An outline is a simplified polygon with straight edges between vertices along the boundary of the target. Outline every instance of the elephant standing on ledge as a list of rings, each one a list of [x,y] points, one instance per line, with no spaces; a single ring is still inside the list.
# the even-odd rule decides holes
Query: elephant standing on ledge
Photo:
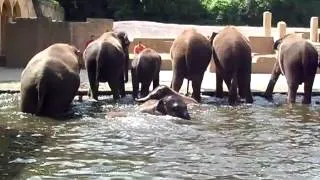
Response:
[[[318,53],[316,49],[307,41],[296,35],[292,34],[288,34],[274,43],[274,49],[278,51],[277,56],[277,60],[272,71],[272,75],[269,82],[265,93],[265,97],[272,100],[272,95],[274,87],[277,81],[280,74],[284,75],[287,81],[288,87],[288,93],[287,102],[290,104],[295,103],[296,99],[296,94],[298,87],[301,83],[304,83],[304,96],[302,102],[304,104],[310,104],[311,102],[312,88],[314,80],[318,65]]]
[[[171,87],[178,93],[183,83],[184,78],[192,81],[192,86],[193,90],[192,97],[199,102],[201,101],[201,97],[200,92],[204,74],[208,66],[211,59],[212,53],[212,49],[209,40],[204,36],[193,29],[186,30],[175,39],[171,47],[170,51],[172,63],[173,77],[172,76]]]
[[[85,50],[83,54],[83,57],[87,71],[90,85],[90,95],[92,99],[98,100],[98,96],[99,82],[108,82],[109,86],[111,89],[113,96],[115,100],[120,98],[120,94],[123,98],[125,95],[125,85],[124,85],[128,78],[128,64],[129,60],[128,49],[130,42],[126,33],[122,32],[117,33],[113,32],[106,32],[97,39],[90,43]]]
[[[41,116],[46,116],[59,118],[66,115],[79,87],[80,83],[80,76],[79,78],[80,68],[79,60],[81,52],[72,45],[59,43],[50,46],[37,54],[31,59],[22,73],[21,78],[21,100],[20,107],[22,112],[30,113]]]
[[[132,84],[133,90],[132,95],[134,99],[138,97],[139,89],[139,83],[141,83],[141,91],[140,96],[143,97],[147,96],[149,92],[149,88],[152,81],[153,83],[153,89],[155,89],[158,85],[159,87],[159,76],[161,65],[161,56],[154,50],[150,48],[147,48],[142,51],[135,58],[132,62],[131,74],[132,76]]]
[[[228,100],[230,104],[234,104],[238,97],[238,91],[241,98],[245,98],[247,103],[252,103],[253,101],[250,85],[251,81],[251,67],[252,65],[251,48],[248,41],[236,28],[232,26],[228,26],[218,33],[212,33],[210,40],[212,44],[213,52],[213,59],[215,63],[216,69],[216,97],[223,97],[223,79],[228,87],[229,93],[229,98]]]

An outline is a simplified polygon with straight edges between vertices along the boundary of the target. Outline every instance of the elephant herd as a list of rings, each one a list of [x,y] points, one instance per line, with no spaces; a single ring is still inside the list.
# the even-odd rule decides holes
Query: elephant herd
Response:
[[[233,26],[227,26],[218,33],[214,32],[209,39],[193,29],[187,29],[177,36],[172,45],[170,51],[173,75],[170,87],[158,84],[161,64],[161,56],[154,49],[146,48],[135,57],[131,64],[132,88],[132,96],[137,103],[144,103],[139,106],[141,111],[154,114],[165,114],[186,119],[190,119],[186,104],[201,102],[201,86],[205,72],[212,58],[216,67],[216,97],[223,97],[223,80],[229,89],[228,102],[232,105],[238,102],[239,98],[244,98],[248,104],[253,102],[250,85],[251,81],[251,71],[252,62],[251,49],[248,39]],[[46,116],[58,118],[66,115],[80,85],[80,59],[84,60],[90,85],[89,94],[90,98],[98,100],[99,82],[107,82],[115,100],[125,96],[125,83],[128,82],[129,54],[128,50],[130,42],[126,33],[122,32],[106,32],[87,46],[83,53],[72,45],[60,43],[54,44],[35,55],[28,63],[21,75],[21,100],[20,105],[21,111],[41,116]],[[304,82],[304,95],[302,103],[310,104],[314,78],[319,64],[317,51],[309,42],[293,34],[288,34],[274,43],[274,48],[277,52],[277,60],[272,71],[272,74],[265,93],[266,99],[272,99],[273,89],[280,74],[284,75],[288,84],[288,103],[295,103],[297,89],[300,84]],[[192,97],[181,95],[179,91],[185,78],[192,83]],[[148,92],[152,81],[154,91]],[[141,90],[138,89],[141,83]]]

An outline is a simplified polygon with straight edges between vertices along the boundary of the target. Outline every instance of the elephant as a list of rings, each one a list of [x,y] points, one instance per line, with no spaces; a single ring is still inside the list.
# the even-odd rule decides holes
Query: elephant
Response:
[[[190,104],[198,104],[198,101],[190,97],[185,96],[181,94],[180,94],[172,89],[165,85],[159,85],[159,86],[149,93],[146,97],[137,99],[135,99],[137,103],[138,102],[145,102],[149,100],[159,100],[167,96],[174,96],[179,98],[185,102],[183,103]]]
[[[277,55],[277,60],[274,65],[272,72],[272,74],[265,92],[265,97],[268,99],[272,99],[272,95],[274,87],[280,75],[281,74],[285,76],[288,85],[288,89],[287,104],[294,104],[296,100],[296,95],[298,87],[300,84],[304,83],[304,94],[302,102],[304,104],[310,104],[311,102],[312,88],[315,77],[317,71],[318,63],[318,53],[311,43],[298,36],[294,34],[287,34],[282,38],[278,39],[274,44],[274,49],[278,50]]]
[[[170,53],[172,62],[173,78],[172,76],[171,86],[175,91],[179,92],[183,82],[184,78],[192,81],[192,89],[193,87],[192,97],[199,102],[201,101],[201,97],[200,93],[202,81],[206,70],[208,66],[211,59],[212,53],[212,49],[209,41],[206,37],[199,33],[194,29],[186,29],[175,39],[170,49]]]
[[[227,26],[218,33],[213,32],[210,38],[210,41],[212,45],[213,54],[213,58],[216,68],[216,96],[222,99],[223,95],[223,81],[225,81],[229,91],[229,95],[228,100],[229,104],[233,104],[237,101],[238,95],[238,91],[241,98],[245,98],[247,103],[252,103],[253,101],[250,84],[251,82],[251,67],[252,65],[251,48],[248,41],[246,37],[241,34],[235,27],[231,26]]]
[[[126,33],[122,32],[106,32],[97,39],[90,43],[84,51],[83,57],[87,71],[90,87],[89,93],[91,98],[98,100],[98,96],[99,82],[108,82],[110,88],[112,92],[113,99],[116,100],[126,95],[125,90],[125,83],[128,78],[128,62],[129,60],[128,49],[130,42]]]
[[[22,112],[34,114],[38,116],[44,116],[58,118],[63,117],[68,114],[69,108],[76,94],[80,84],[80,79],[79,75],[80,71],[80,64],[79,60],[81,55],[80,51],[72,45],[60,43],[57,43],[50,46],[32,57],[21,74],[21,91],[20,95],[21,97],[20,108]]]
[[[174,117],[178,117],[184,119],[189,120],[191,119],[188,111],[187,106],[184,101],[180,98],[176,96],[172,95],[168,95],[160,99],[161,100],[150,99],[141,105],[139,107],[140,112],[152,114],[157,115],[169,115]]]
[[[131,74],[132,76],[132,84],[133,90],[132,94],[133,98],[137,98],[139,89],[139,83],[141,83],[141,94],[140,92],[141,97],[144,97],[148,95],[151,82],[153,82],[153,89],[155,89],[158,85],[159,87],[159,76],[161,65],[161,56],[154,50],[150,48],[147,48],[140,52],[138,56],[136,56],[132,62]]]

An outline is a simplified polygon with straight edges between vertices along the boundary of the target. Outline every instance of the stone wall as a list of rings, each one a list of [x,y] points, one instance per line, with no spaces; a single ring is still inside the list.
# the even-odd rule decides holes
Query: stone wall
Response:
[[[65,22],[56,22],[52,23],[49,19],[33,19],[17,19],[17,21],[13,23],[8,24],[7,28],[8,28],[6,43],[7,47],[6,58],[6,67],[24,67],[33,56],[37,53],[54,43],[69,43],[71,39],[69,31],[69,24]]]
[[[72,44],[79,48],[82,52],[84,49],[84,45],[90,34],[101,35],[104,31],[111,30],[113,25],[113,20],[99,20],[89,19],[88,22],[59,22],[51,21],[51,19],[45,18],[18,18],[15,22],[9,23],[7,27],[8,31],[6,41],[6,45],[7,49],[6,54],[6,63],[5,63],[7,67],[25,67],[29,60],[37,53],[41,51],[49,46],[54,43],[67,43]]]

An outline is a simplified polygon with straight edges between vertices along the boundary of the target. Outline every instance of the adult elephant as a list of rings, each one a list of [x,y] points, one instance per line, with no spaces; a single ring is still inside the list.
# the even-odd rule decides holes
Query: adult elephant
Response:
[[[83,54],[83,57],[87,71],[90,85],[90,95],[92,99],[98,100],[98,96],[99,82],[108,82],[109,86],[111,89],[113,96],[115,100],[120,98],[120,94],[123,98],[125,95],[125,87],[124,85],[127,80],[128,74],[128,60],[129,62],[128,47],[130,42],[126,33],[122,32],[106,32],[97,39],[90,43],[85,50]]]
[[[210,40],[212,45],[213,53],[213,59],[215,63],[216,67],[216,97],[223,97],[223,81],[225,81],[229,91],[229,96],[228,100],[230,104],[234,104],[238,97],[238,91],[241,98],[245,98],[247,103],[252,103],[253,100],[250,87],[251,79],[251,66],[252,61],[251,52],[251,48],[248,41],[236,28],[232,26],[228,26],[218,33],[212,33]]]
[[[52,45],[35,55],[28,63],[21,75],[21,100],[20,107],[22,112],[30,113],[41,116],[58,117],[63,117],[67,113],[71,103],[79,87],[80,81],[79,73],[80,71],[80,65],[79,61],[80,55],[80,51],[72,45],[59,43]]]
[[[307,41],[296,35],[292,34],[288,34],[274,43],[274,49],[279,51],[278,52],[277,60],[274,66],[272,71],[272,75],[269,82],[265,93],[265,97],[272,100],[272,95],[274,87],[277,81],[280,74],[284,75],[287,81],[288,87],[288,93],[287,102],[290,104],[295,103],[296,99],[296,94],[299,84],[304,83],[304,96],[302,102],[304,104],[310,104],[311,102],[312,88],[314,80],[318,65],[318,53],[316,49]]]
[[[147,48],[142,51],[135,58],[132,62],[132,66],[131,70],[132,80],[133,93],[132,94],[133,98],[137,98],[139,90],[139,83],[141,83],[141,94],[140,92],[141,97],[144,97],[148,95],[151,82],[153,82],[153,89],[155,89],[158,85],[159,87],[159,76],[161,65],[161,56],[154,50],[150,48]]]
[[[182,32],[174,41],[171,47],[170,51],[172,63],[173,75],[171,83],[171,87],[176,91],[179,92],[183,82],[184,78],[192,81],[192,86],[193,90],[192,97],[199,102],[201,101],[200,91],[203,78],[205,72],[209,64],[212,55],[212,51],[210,43],[208,39],[204,36],[193,29],[187,29]]]

